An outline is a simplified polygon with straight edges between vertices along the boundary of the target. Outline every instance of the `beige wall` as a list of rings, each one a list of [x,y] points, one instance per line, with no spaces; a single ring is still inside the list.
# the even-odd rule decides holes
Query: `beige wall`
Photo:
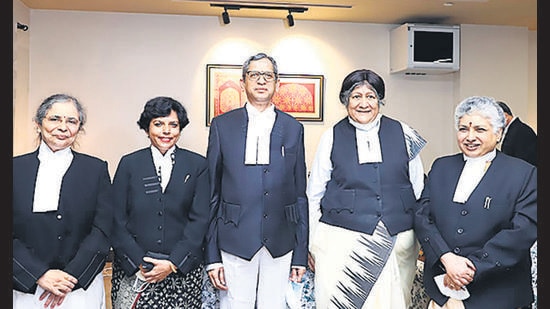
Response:
[[[32,114],[43,98],[55,92],[67,92],[79,98],[88,110],[87,133],[80,138],[80,150],[107,159],[113,174],[121,155],[149,145],[145,133],[139,130],[136,123],[144,103],[153,96],[166,95],[178,99],[187,108],[191,122],[184,130],[178,145],[205,154],[209,129],[205,126],[206,64],[241,64],[247,56],[262,50],[271,54],[277,59],[281,73],[321,74],[325,76],[324,103],[324,121],[320,123],[305,122],[307,165],[311,164],[321,134],[346,114],[338,99],[340,84],[346,74],[357,68],[369,68],[379,73],[386,82],[386,106],[382,107],[382,112],[407,123],[416,129],[429,141],[421,155],[427,171],[435,157],[456,152],[453,124],[454,106],[466,95],[490,95],[507,101],[515,113],[536,128],[536,32],[516,27],[461,25],[461,71],[452,74],[424,76],[389,75],[389,30],[399,25],[323,22],[297,20],[294,28],[286,28],[282,19],[232,18],[231,24],[222,26],[218,17],[55,11],[22,9],[18,0],[14,0],[14,22],[22,19],[28,21],[29,31],[14,33],[14,73],[24,81],[15,82],[14,119],[14,155],[35,149]],[[29,65],[20,65],[27,56]],[[16,44],[22,40],[28,40],[29,44]]]
[[[493,26],[477,27],[469,25],[463,25],[461,38],[463,43],[462,64],[459,81],[460,85],[460,97],[465,97],[470,95],[481,94],[489,95],[504,101],[509,105],[514,114],[527,121],[536,129],[536,42],[527,29],[516,27],[503,27]],[[476,52],[464,52],[465,46],[471,46]]]
[[[537,75],[538,70],[537,59],[537,31],[529,31],[528,45],[528,90],[527,111],[525,111],[521,114],[524,119],[532,126],[535,131],[537,131],[537,89],[538,83]]]
[[[32,139],[27,125],[30,120],[29,107],[35,107],[28,104],[29,86],[29,31],[18,30],[16,26],[18,22],[25,25],[29,25],[30,17],[30,11],[19,1],[13,1],[13,24],[13,116],[13,150],[14,154],[20,153],[27,150],[25,141]]]

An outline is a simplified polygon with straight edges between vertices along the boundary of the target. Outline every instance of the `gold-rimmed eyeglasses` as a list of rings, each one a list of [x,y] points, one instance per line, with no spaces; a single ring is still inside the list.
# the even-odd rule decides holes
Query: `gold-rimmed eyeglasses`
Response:
[[[258,81],[259,80],[262,75],[267,83],[268,82],[272,81],[276,78],[276,74],[273,72],[268,71],[264,72],[256,71],[247,71],[246,73],[250,80],[254,81]]]

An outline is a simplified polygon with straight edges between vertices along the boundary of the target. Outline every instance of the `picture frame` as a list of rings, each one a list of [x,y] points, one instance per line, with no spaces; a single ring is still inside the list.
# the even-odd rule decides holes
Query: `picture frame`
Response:
[[[207,74],[206,79],[206,126],[210,126],[211,120],[216,116],[235,108],[243,106],[246,101],[246,95],[242,90],[240,85],[241,71],[242,65],[220,64],[207,64],[206,69]]]
[[[279,89],[273,97],[274,104],[281,110],[288,113],[293,116],[299,121],[306,121],[323,122],[323,114],[324,80],[324,75],[302,74],[289,74],[279,73],[280,84]],[[207,64],[206,69],[206,126],[210,126],[212,119],[217,116],[235,108],[244,106],[247,99],[245,94],[240,85],[240,80],[242,72],[242,66],[229,64]]]
[[[324,75],[302,74],[286,74],[282,73],[279,75],[280,83],[279,90],[277,91],[272,100],[279,109],[290,114],[300,121],[311,122],[323,122]]]

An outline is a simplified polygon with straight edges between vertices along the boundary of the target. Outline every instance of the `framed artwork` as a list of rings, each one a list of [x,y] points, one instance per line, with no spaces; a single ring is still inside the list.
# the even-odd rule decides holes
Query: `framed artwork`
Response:
[[[280,84],[279,89],[273,97],[273,101],[277,108],[290,114],[300,121],[323,121],[323,105],[324,75],[294,74],[280,74]]]
[[[242,65],[207,64],[207,69],[206,88],[207,92],[206,101],[207,105],[206,112],[206,125],[209,126],[213,117],[222,114],[235,108],[243,106],[246,101],[246,95],[240,86],[241,70]]]
[[[300,121],[323,121],[323,101],[324,79],[324,75],[292,74],[279,73],[280,84],[279,89],[273,98],[273,102],[279,109],[288,113]],[[245,92],[241,89],[240,82],[242,65],[214,64],[207,64],[206,88],[207,92],[206,99],[206,125],[209,126],[213,117],[217,116],[235,108],[244,106],[247,99]]]

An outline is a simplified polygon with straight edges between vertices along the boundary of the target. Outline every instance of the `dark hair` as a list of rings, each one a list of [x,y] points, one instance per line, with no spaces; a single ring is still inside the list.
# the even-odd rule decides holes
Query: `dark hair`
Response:
[[[159,96],[149,100],[145,105],[143,110],[137,123],[140,128],[147,132],[148,132],[150,123],[154,118],[164,117],[169,115],[173,109],[176,113],[178,118],[180,131],[189,124],[189,120],[185,109],[181,103],[170,97],[163,96]]]
[[[501,107],[504,112],[505,113],[511,116],[513,116],[513,114],[511,110],[507,104],[505,102],[501,101],[500,101],[495,102]]]
[[[67,94],[54,94],[44,99],[38,108],[35,115],[33,119],[37,124],[41,125],[43,120],[46,116],[47,113],[55,103],[62,102],[72,102],[78,112],[79,116],[79,131],[81,130],[86,121],[86,113],[84,108],[78,100],[74,97]]]
[[[248,71],[250,64],[251,61],[255,61],[260,60],[266,58],[271,62],[273,66],[273,70],[275,74],[275,76],[278,76],[278,67],[276,62],[274,58],[264,53],[261,52],[249,57],[244,63],[242,67],[242,79],[245,80],[247,71]]]
[[[385,96],[385,85],[383,80],[378,74],[373,71],[366,69],[358,69],[348,74],[343,80],[339,97],[341,103],[347,106],[349,101],[349,97],[352,91],[358,86],[364,84],[368,86],[372,90],[376,93],[379,101],[382,105],[384,104],[383,100]]]

